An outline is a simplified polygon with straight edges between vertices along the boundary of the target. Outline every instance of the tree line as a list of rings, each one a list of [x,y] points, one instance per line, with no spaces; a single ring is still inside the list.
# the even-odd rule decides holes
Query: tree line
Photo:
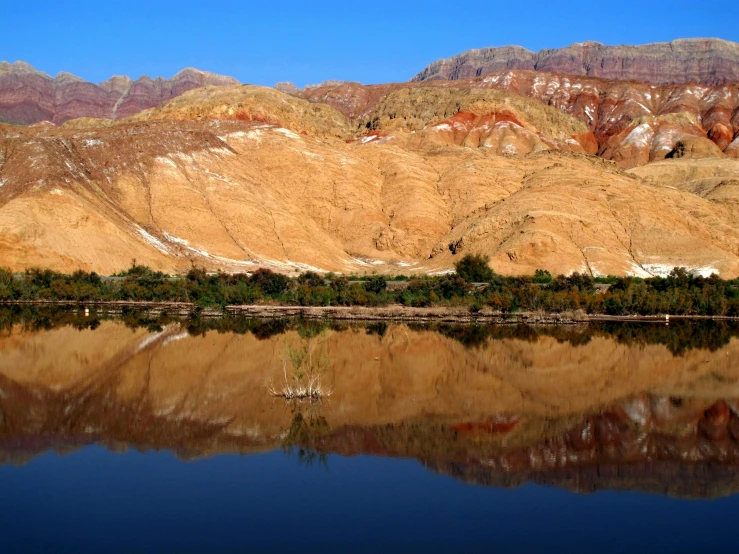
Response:
[[[556,313],[581,310],[591,314],[626,315],[684,315],[739,316],[739,281],[693,275],[684,268],[676,268],[666,277],[618,277],[596,278],[580,274],[553,276],[545,270],[537,270],[533,276],[504,276],[496,274],[489,266],[486,257],[467,255],[456,264],[456,272],[438,276],[396,276],[390,281],[403,281],[403,286],[388,287],[389,278],[381,275],[349,277],[341,275],[306,272],[296,277],[289,277],[263,268],[249,274],[210,273],[194,267],[186,275],[173,277],[136,263],[113,279],[82,271],[66,274],[46,269],[30,269],[19,275],[0,267],[0,302],[35,301],[64,301],[76,303],[107,301],[143,301],[192,303],[199,307],[222,307],[228,305],[267,304],[315,306],[384,306],[394,304],[418,307],[441,306],[465,307],[472,311],[491,310],[507,313],[522,311],[543,311]]]

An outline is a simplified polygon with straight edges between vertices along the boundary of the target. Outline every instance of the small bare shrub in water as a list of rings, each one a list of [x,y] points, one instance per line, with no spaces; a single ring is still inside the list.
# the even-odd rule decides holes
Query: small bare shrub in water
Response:
[[[283,364],[283,381],[277,385],[270,383],[267,388],[273,396],[283,398],[290,401],[295,400],[303,400],[316,401],[330,396],[332,391],[323,384],[322,377],[328,367],[328,360],[325,356],[317,355],[315,351],[317,344],[313,342],[305,342],[298,348],[288,347],[288,357]],[[291,367],[288,371],[288,359]]]

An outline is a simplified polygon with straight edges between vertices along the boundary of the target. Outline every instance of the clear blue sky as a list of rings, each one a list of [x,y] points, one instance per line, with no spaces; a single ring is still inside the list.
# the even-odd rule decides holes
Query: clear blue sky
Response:
[[[329,79],[353,80],[365,83],[405,81],[432,61],[472,48],[516,44],[535,50],[589,40],[612,44],[634,44],[690,37],[716,37],[739,42],[739,2],[680,1],[546,2],[414,1],[336,2],[315,0],[310,2],[229,0],[164,2],[155,0],[95,1],[0,0],[0,60],[22,60],[51,75],[65,70],[97,83],[115,74],[161,76],[169,77],[187,65],[236,77],[242,82],[272,86],[276,81],[289,80],[300,86]]]

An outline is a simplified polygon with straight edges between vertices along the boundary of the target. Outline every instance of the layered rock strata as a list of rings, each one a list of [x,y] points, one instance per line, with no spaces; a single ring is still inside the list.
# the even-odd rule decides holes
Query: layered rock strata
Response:
[[[142,110],[156,106],[192,89],[209,85],[221,86],[239,84],[235,79],[189,68],[182,70],[170,79],[159,77],[152,79],[146,76],[133,80],[125,76],[116,76],[98,85],[84,80],[68,73],[61,73],[53,78],[22,62],[9,63],[0,61],[0,121],[19,124],[30,124],[47,121],[59,124],[71,119],[86,117],[116,119],[132,115]]]
[[[556,49],[544,49],[536,53],[518,46],[477,49],[434,62],[415,76],[414,81],[437,79],[447,80],[466,79],[491,73],[509,70],[531,70],[580,76],[602,77],[606,79],[636,81],[654,84],[673,84],[694,83],[712,86],[739,82],[739,44],[714,38],[706,39],[696,38],[633,46],[626,45],[612,46],[590,41]]]

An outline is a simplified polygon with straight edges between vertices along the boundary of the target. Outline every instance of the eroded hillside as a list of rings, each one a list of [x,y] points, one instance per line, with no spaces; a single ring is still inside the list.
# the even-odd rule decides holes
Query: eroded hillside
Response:
[[[195,265],[228,271],[249,271],[261,266],[281,270],[446,272],[462,254],[488,254],[497,272],[522,275],[543,267],[553,273],[628,274],[644,276],[667,273],[673,266],[686,266],[702,274],[739,275],[739,236],[732,194],[711,194],[682,184],[683,174],[671,169],[695,163],[689,154],[707,143],[726,169],[737,164],[706,137],[681,142],[686,155],[625,174],[616,163],[592,155],[608,153],[614,135],[558,106],[475,80],[475,86],[458,88],[435,80],[433,86],[387,86],[381,96],[364,87],[333,85],[331,95],[343,90],[350,104],[338,103],[314,88],[309,100],[258,86],[206,87],[189,91],[167,103],[118,122],[91,119],[73,120],[64,125],[0,126],[0,263],[18,271],[36,265],[68,271],[81,268],[108,274],[126,268],[132,259],[169,272],[183,272]],[[685,112],[653,116],[666,122],[682,118],[698,121]]]
[[[739,157],[739,84],[728,84],[712,87],[694,84],[654,86],[642,83],[617,81],[530,71],[512,70],[487,75],[483,77],[451,81],[435,80],[430,81],[366,86],[355,83],[340,83],[311,87],[292,93],[301,97],[333,106],[362,125],[374,119],[384,103],[403,90],[412,90],[417,87],[462,90],[499,90],[539,101],[581,121],[594,136],[597,143],[593,150],[601,157],[615,161],[621,167],[628,168],[667,158]]]

